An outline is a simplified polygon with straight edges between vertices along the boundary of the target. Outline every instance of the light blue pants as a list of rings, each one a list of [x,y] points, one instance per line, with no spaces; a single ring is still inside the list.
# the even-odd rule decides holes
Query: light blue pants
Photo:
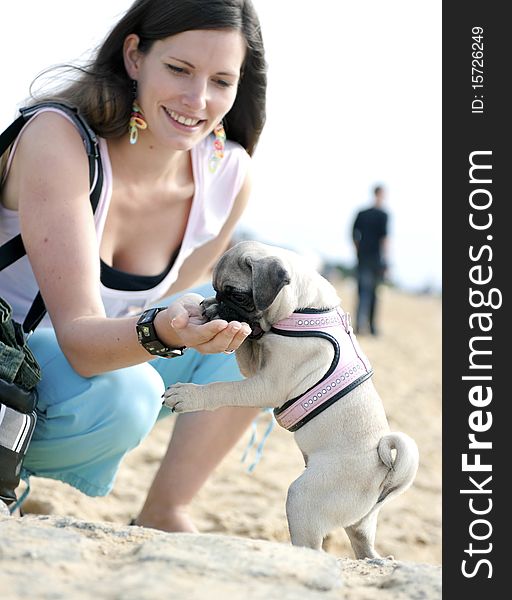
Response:
[[[73,370],[60,349],[52,329],[39,329],[30,337],[30,346],[41,367],[43,375],[38,388],[38,422],[23,465],[23,477],[33,475],[61,480],[77,488],[89,496],[104,496],[112,489],[116,473],[125,454],[139,444],[151,430],[157,419],[170,414],[169,410],[162,406],[162,395],[166,387],[177,382],[188,382],[203,384],[215,381],[233,381],[242,379],[234,354],[203,355],[189,348],[182,357],[170,359],[156,358],[150,362],[88,378],[81,377]],[[194,290],[206,297],[214,293],[209,285]],[[157,303],[162,306],[172,302],[177,295]]]

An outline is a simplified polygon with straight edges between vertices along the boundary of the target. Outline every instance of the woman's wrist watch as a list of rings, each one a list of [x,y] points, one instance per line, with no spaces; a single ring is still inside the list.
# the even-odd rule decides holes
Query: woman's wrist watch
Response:
[[[152,355],[168,358],[178,357],[183,355],[187,347],[170,347],[165,344],[159,339],[155,329],[154,322],[155,317],[160,311],[165,310],[165,307],[158,307],[146,310],[141,314],[136,324],[137,335],[139,343]]]

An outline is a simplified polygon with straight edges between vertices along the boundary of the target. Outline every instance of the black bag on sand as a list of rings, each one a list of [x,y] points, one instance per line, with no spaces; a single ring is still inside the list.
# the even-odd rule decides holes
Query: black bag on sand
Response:
[[[35,407],[37,400],[36,384],[41,380],[40,368],[32,353],[26,344],[22,327],[11,318],[11,306],[0,297],[0,500],[9,505],[16,501],[15,490],[19,483],[22,462],[35,427],[36,421]]]
[[[23,413],[0,401],[0,500],[9,506],[17,500],[15,491],[19,484],[22,464],[36,424],[36,414],[34,410],[29,413]]]
[[[13,320],[11,306],[0,296],[0,503],[13,507],[17,500],[15,490],[19,484],[22,464],[36,425],[37,384],[41,378],[40,367],[26,343],[27,336],[34,331],[47,312],[40,293],[38,293],[22,325]],[[43,107],[58,108],[66,113],[76,125],[83,139],[89,162],[90,188],[90,198],[93,212],[96,208],[103,185],[103,173],[97,139],[94,133],[76,110],[61,103],[46,102],[20,109],[20,115],[0,136],[0,157],[5,153],[12,144],[27,121]],[[17,235],[0,247],[0,272],[26,254],[21,235]]]

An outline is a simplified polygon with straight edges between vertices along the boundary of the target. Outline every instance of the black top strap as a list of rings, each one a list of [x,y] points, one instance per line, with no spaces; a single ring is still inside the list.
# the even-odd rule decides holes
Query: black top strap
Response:
[[[0,156],[4,153],[15,140],[28,120],[43,108],[56,108],[68,115],[76,126],[83,140],[88,157],[89,167],[90,199],[93,213],[96,209],[103,186],[103,171],[99,149],[99,144],[95,133],[75,108],[62,103],[49,101],[20,109],[20,115],[0,136]],[[0,247],[0,270],[12,264],[26,254],[20,233]],[[23,328],[25,332],[33,331],[44,317],[46,309],[39,291],[23,323]]]
[[[0,134],[0,157],[4,153],[16,138],[20,132],[26,122],[26,120],[22,114]]]
[[[25,254],[25,249],[21,237],[21,235],[17,235],[5,243],[0,248],[0,270],[2,270],[6,267],[10,265]]]

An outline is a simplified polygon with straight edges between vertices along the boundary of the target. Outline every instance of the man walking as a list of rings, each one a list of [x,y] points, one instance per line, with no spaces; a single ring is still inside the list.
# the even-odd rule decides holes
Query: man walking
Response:
[[[356,333],[369,331],[372,335],[377,335],[376,320],[377,290],[378,286],[382,280],[386,270],[386,247],[388,231],[388,214],[382,207],[384,200],[384,188],[379,185],[373,189],[374,197],[373,206],[358,213],[354,222],[352,232],[353,241],[356,249],[358,262],[357,269],[358,291],[358,303],[356,317]]]

